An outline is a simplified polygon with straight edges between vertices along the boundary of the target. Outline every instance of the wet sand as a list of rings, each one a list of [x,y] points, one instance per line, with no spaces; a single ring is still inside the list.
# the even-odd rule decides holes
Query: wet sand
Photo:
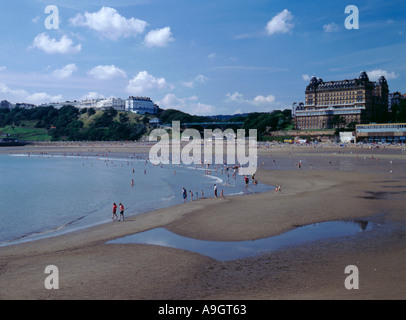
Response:
[[[295,299],[406,299],[406,228],[406,205],[404,200],[406,192],[406,157],[401,148],[354,148],[284,146],[259,149],[257,178],[261,184],[281,185],[281,193],[271,192],[241,196],[203,199],[129,218],[123,223],[111,223],[56,237],[0,248],[0,299],[95,299],[180,300],[221,299],[234,300]],[[167,247],[135,244],[105,244],[109,240],[158,227],[167,229],[180,235],[203,240],[228,241],[254,240],[280,234],[297,227],[313,223],[341,219],[362,219],[379,225],[376,231],[364,232],[360,236],[309,243],[263,254],[252,258],[221,262],[196,253]],[[13,150],[12,152],[72,152],[84,154],[147,155],[148,145],[96,145],[90,146],[71,145],[28,147]],[[44,272],[46,265],[56,265],[59,270],[59,290],[47,290],[43,283],[47,276]],[[359,289],[347,290],[343,284],[347,275],[344,271],[347,265],[356,265],[359,271]],[[2,149],[6,154],[11,150]]]

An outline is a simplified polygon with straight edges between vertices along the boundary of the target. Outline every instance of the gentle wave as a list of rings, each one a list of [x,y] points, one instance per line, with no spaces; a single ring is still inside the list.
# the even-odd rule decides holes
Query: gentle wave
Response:
[[[224,181],[220,178],[216,176],[209,175],[205,175],[205,177],[207,177],[213,180],[218,184],[222,184],[223,182]]]
[[[28,233],[17,238],[8,240],[0,243],[0,247],[1,246],[7,245],[13,243],[23,242],[24,240],[29,241],[29,238],[38,237],[44,236],[50,233],[56,232],[61,230],[83,219],[86,216],[83,216],[78,218],[64,224],[51,229],[46,230],[42,231],[36,231]]]

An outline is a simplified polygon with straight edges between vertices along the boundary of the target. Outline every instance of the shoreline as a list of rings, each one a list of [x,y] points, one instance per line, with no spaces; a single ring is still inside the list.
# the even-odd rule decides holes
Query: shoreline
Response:
[[[331,148],[313,150],[309,148],[283,148],[259,149],[259,166],[256,176],[261,183],[274,182],[283,186],[280,194],[271,192],[229,197],[223,200],[212,198],[202,199],[134,216],[123,223],[101,225],[59,236],[0,248],[0,287],[5,289],[0,294],[0,299],[196,299],[400,299],[406,297],[404,266],[406,249],[403,226],[406,221],[405,206],[402,200],[405,178],[405,157],[400,149],[389,150],[350,149],[366,155],[366,159],[355,159],[356,154],[342,153],[343,149]],[[259,239],[277,235],[300,226],[318,222],[361,218],[376,219],[384,225],[387,220],[402,227],[392,232],[383,231],[373,236],[368,235],[342,242],[325,241],[288,248],[260,256],[223,263],[193,252],[157,246],[127,244],[123,245],[111,245],[106,242],[123,236],[159,227],[190,238],[218,241],[238,241]],[[358,265],[362,281],[361,290],[348,290],[344,288],[344,267],[351,264]],[[50,291],[44,288],[44,267],[51,264],[60,267],[61,289]],[[279,162],[284,162],[286,169],[274,169]],[[295,167],[298,159],[303,160],[302,170]],[[352,160],[346,167],[338,162]],[[394,175],[389,173],[389,168],[393,168]]]
[[[50,158],[55,157],[60,157],[84,159],[103,160],[107,159],[117,161],[146,161],[143,159],[137,158],[135,159],[126,149],[126,153],[112,154],[90,150],[88,154],[84,155],[81,150],[80,152],[64,148],[56,150],[38,149],[21,150],[18,152],[11,150],[13,152],[0,152],[0,154],[7,154],[11,156],[38,157]],[[40,231],[31,232],[13,239],[0,242],[0,248],[15,245],[23,244],[29,242],[52,238],[67,234],[73,232],[86,232],[87,229],[111,223],[111,218],[107,218],[102,222],[96,222],[92,224],[83,226],[76,226],[71,229],[65,230],[65,227],[67,227],[78,219],[73,220],[61,225],[55,226],[54,228]],[[140,211],[138,209],[130,208],[132,210],[126,209],[126,220],[130,218],[134,219],[138,216],[162,209],[166,209],[183,204],[179,199],[179,203],[174,205],[160,205],[152,209],[144,209]],[[217,183],[223,182],[226,178],[222,176],[223,173],[218,172],[216,170],[206,176],[211,179],[212,179]],[[226,194],[227,197],[243,196],[245,195],[266,192],[262,190],[252,190],[250,191],[240,191],[233,194]],[[203,199],[208,199],[215,198],[211,194]],[[265,188],[273,188],[273,186],[265,185],[264,183]],[[193,200],[193,202],[202,200],[202,198]],[[186,202],[190,202],[189,198]]]

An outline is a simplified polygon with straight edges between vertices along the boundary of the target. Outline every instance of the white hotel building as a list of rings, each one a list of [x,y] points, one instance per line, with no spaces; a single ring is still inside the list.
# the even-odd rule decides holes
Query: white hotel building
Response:
[[[152,100],[148,97],[137,97],[131,96],[126,100],[125,105],[125,111],[142,114],[148,113],[151,114],[156,114],[158,111],[158,106],[154,104]]]
[[[113,97],[105,99],[91,99],[79,101],[74,101],[56,102],[52,103],[42,104],[41,107],[52,106],[58,109],[66,105],[71,105],[75,107],[80,109],[87,108],[92,108],[101,110],[105,110],[109,108],[113,108],[118,111],[124,111],[136,113],[141,114],[156,114],[158,111],[158,106],[148,97],[135,97],[131,96],[126,100],[119,98],[113,98]]]
[[[109,99],[104,99],[97,102],[95,106],[95,108],[105,109],[112,108],[118,111],[124,111],[125,107],[125,100],[124,100],[120,98],[107,98]]]

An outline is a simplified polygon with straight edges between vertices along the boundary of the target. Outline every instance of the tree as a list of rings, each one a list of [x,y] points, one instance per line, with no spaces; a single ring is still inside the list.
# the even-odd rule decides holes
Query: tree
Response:
[[[350,122],[349,124],[348,122],[347,129],[349,129],[354,130],[356,126],[358,123],[359,122]]]
[[[340,115],[334,115],[332,119],[331,118],[331,123],[334,128],[341,127],[341,125],[345,123],[345,119]]]
[[[89,108],[87,111],[88,116],[91,116],[95,114],[96,112],[94,108]]]
[[[406,99],[402,99],[398,105],[392,106],[392,120],[393,122],[402,123],[406,122]]]
[[[102,115],[95,120],[92,126],[96,128],[101,128],[99,127],[105,128],[109,127],[113,122],[113,117],[110,113],[106,112],[103,112]]]
[[[129,120],[128,114],[124,113],[120,113],[119,115],[119,119],[121,123],[127,123]]]

